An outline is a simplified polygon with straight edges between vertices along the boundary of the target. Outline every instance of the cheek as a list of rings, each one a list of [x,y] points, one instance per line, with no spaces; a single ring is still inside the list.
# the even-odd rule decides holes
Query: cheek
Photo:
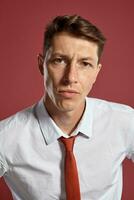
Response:
[[[81,82],[82,89],[85,95],[87,95],[90,91],[91,90],[94,83],[96,79],[96,75],[94,74],[90,75],[92,74],[87,75],[86,73],[86,75],[82,77]]]
[[[94,74],[90,75],[92,74],[87,75],[89,74],[86,74],[81,77],[81,82],[83,86],[88,88],[89,87],[92,85],[94,84],[92,83],[94,83],[96,79],[96,75]]]
[[[57,88],[58,84],[59,86],[60,80],[60,74],[56,72],[49,72],[48,70],[47,76],[44,77],[44,81],[47,89],[48,87],[49,89],[52,88],[50,89]]]

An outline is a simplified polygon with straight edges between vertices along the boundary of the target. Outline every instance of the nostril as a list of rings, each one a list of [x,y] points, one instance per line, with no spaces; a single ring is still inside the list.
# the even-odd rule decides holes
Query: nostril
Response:
[[[69,79],[65,78],[63,80],[64,85],[69,85],[70,83]]]
[[[69,85],[75,83],[76,84],[78,82],[77,79],[66,77],[64,77],[63,80],[63,84],[65,85]]]

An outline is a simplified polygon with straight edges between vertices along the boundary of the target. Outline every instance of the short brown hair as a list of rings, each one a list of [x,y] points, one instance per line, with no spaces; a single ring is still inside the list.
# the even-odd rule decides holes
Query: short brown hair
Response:
[[[105,41],[106,40],[102,33],[97,27],[87,20],[77,15],[65,15],[61,16],[58,16],[51,21],[46,27],[46,29],[44,35],[43,54],[44,57],[46,53],[46,51],[50,48],[52,41],[53,37],[57,34],[61,32],[66,32],[73,35],[73,36],[95,42],[98,46],[98,56],[100,59],[101,53],[102,53]]]

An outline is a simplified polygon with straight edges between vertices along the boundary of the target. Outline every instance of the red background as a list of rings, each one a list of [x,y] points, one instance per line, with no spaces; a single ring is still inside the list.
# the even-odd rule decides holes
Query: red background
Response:
[[[43,86],[42,79],[38,71],[37,62],[37,56],[38,52],[41,52],[42,47],[43,33],[45,25],[50,19],[56,15],[67,14],[79,14],[95,23],[104,33],[108,39],[102,59],[103,68],[100,74],[97,82],[90,95],[95,97],[117,102],[128,104],[134,108],[134,94],[133,85],[134,65],[133,67],[134,57],[133,53],[134,51],[134,4],[133,0],[100,0],[51,0],[47,1],[43,0],[0,0],[0,86],[1,86],[0,90],[1,94],[0,99],[0,120],[34,103],[39,100],[43,93]],[[129,160],[124,161],[124,179],[123,196],[122,200],[133,200],[134,198],[133,182],[134,178],[134,172],[132,164]],[[0,181],[0,200],[11,200],[10,194],[2,179]]]

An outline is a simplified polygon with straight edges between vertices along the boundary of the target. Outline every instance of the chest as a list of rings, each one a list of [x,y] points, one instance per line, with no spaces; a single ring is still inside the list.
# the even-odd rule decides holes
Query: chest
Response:
[[[20,194],[24,194],[28,196],[24,199],[43,199],[45,194],[46,199],[59,199],[59,195],[63,200],[65,197],[64,174],[64,166],[65,150],[63,146],[56,141],[49,145],[45,145],[44,143],[39,143],[35,146],[16,145],[16,150],[13,156],[9,158],[10,169],[8,178],[9,182],[16,187]],[[121,164],[124,158],[123,148],[118,148],[114,147],[108,137],[102,138],[104,137],[102,134],[101,138],[93,138],[89,139],[80,137],[76,140],[74,147],[74,154],[76,159],[80,182],[81,191],[83,195],[95,191],[101,191],[117,183],[118,180],[121,179]]]

